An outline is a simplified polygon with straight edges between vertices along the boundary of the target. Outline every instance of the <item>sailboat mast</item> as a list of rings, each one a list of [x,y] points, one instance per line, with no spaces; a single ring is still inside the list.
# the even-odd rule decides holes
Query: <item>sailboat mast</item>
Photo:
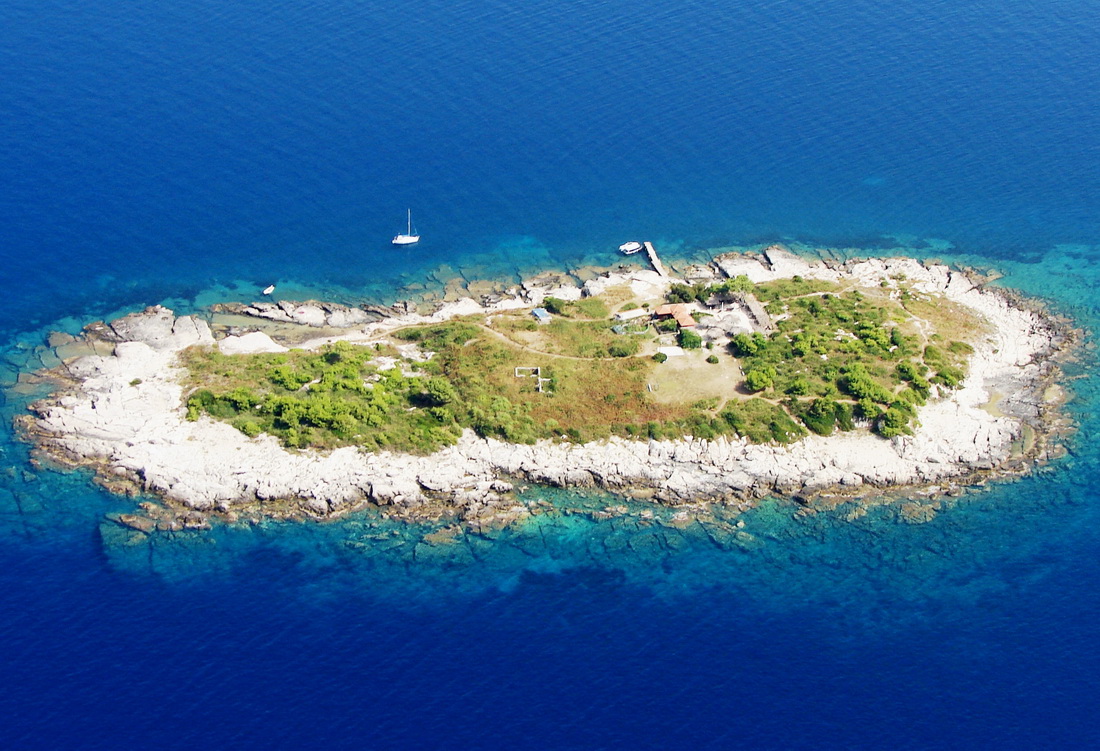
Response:
[[[409,208],[407,218],[408,219],[407,226],[407,234],[411,236],[411,208]]]

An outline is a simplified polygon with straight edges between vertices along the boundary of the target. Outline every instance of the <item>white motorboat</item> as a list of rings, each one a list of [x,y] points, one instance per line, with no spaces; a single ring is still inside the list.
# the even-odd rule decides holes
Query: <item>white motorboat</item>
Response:
[[[268,286],[262,290],[262,294],[266,296],[272,294],[276,288],[274,284]]]
[[[630,241],[619,246],[619,250],[624,254],[628,255],[636,253],[643,249],[642,243],[635,241]]]
[[[414,234],[411,223],[411,209],[409,209],[407,220],[407,232],[403,234],[399,234],[394,237],[392,241],[392,245],[401,246],[410,245],[418,243],[420,239],[419,234]]]

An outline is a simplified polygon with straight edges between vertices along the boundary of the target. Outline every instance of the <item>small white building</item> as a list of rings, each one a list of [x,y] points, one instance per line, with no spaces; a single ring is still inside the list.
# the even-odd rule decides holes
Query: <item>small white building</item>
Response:
[[[635,309],[619,312],[615,314],[615,319],[621,321],[629,321],[649,315],[649,311],[643,308],[635,308]]]

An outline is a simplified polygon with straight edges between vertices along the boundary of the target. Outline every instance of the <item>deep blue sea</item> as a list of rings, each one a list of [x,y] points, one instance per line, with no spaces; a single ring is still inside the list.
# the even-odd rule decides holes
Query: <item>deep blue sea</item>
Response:
[[[128,546],[103,518],[137,502],[103,493],[86,476],[35,469],[9,425],[38,391],[17,374],[41,364],[45,335],[160,301],[186,311],[217,300],[252,298],[271,281],[285,294],[386,301],[450,275],[512,277],[540,269],[615,263],[614,246],[629,238],[653,239],[670,259],[704,257],[710,249],[780,241],[853,255],[905,251],[1003,271],[1005,285],[1027,291],[1092,330],[1100,321],[1100,4],[1091,0],[818,0],[757,2],[645,0],[131,1],[0,0],[0,749],[226,748],[865,748],[869,749],[1080,748],[1100,746],[1100,451],[1095,445],[1100,372],[1091,349],[1069,368],[1080,429],[1066,456],[1033,477],[968,495],[922,526],[903,525],[888,507],[852,524],[837,515],[800,516],[788,499],[769,500],[746,519],[754,543],[732,551],[701,544],[625,545],[619,529],[573,516],[486,546],[464,560],[416,561],[363,539],[363,521],[218,529]],[[410,208],[423,240],[413,251],[389,246]],[[417,530],[394,535],[411,549]]]

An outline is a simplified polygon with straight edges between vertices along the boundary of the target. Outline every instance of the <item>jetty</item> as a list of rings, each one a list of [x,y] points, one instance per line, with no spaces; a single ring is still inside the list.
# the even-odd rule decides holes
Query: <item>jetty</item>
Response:
[[[643,244],[650,262],[656,272],[663,277],[668,277],[669,275],[658,256],[654,246],[652,242],[647,241]]]

